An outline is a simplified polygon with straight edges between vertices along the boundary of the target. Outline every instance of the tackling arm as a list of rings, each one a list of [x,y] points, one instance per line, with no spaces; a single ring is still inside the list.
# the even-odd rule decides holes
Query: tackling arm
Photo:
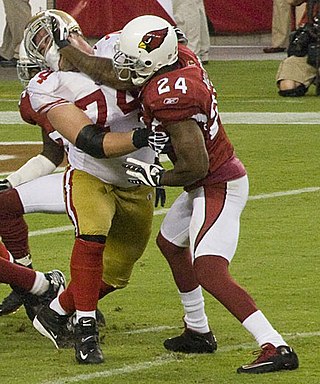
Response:
[[[166,129],[170,134],[171,142],[177,159],[174,165],[174,168],[165,172],[164,173],[161,178],[161,184],[171,186],[184,186],[189,185],[200,179],[204,178],[208,172],[209,164],[208,154],[206,150],[203,136],[200,129],[195,121],[191,119],[167,125]]]
[[[164,186],[188,186],[196,181],[205,177],[208,171],[209,163],[208,154],[205,147],[204,139],[199,127],[192,119],[184,121],[166,126],[167,131],[170,133],[172,145],[177,159],[172,170],[166,170],[157,164],[149,164],[129,157],[123,165],[127,170],[126,172],[129,176],[128,181],[134,184],[143,184],[155,187]]]
[[[123,90],[130,90],[135,88],[130,81],[125,82],[118,79],[114,71],[113,67],[112,60],[108,58],[98,57],[84,53],[71,45],[68,45],[63,48],[60,48],[61,55],[65,58],[71,63],[80,71],[86,74],[96,82],[100,84],[106,85],[116,89]]]

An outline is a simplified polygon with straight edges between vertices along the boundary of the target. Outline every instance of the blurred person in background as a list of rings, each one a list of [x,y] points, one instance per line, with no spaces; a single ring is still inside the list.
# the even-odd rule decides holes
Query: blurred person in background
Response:
[[[174,18],[178,27],[184,32],[188,40],[188,46],[201,60],[203,64],[207,64],[209,59],[210,38],[206,14],[203,0],[172,0]]]
[[[288,0],[291,5],[297,6],[307,1],[307,8],[299,23],[297,30],[293,32],[290,38],[290,43],[288,49],[288,57],[283,60],[280,64],[276,76],[276,81],[280,96],[287,97],[299,97],[304,96],[313,83],[316,87],[316,92],[319,96],[319,73],[320,55],[319,46],[320,36],[319,5],[318,1],[308,0],[310,1],[300,0]]]
[[[275,53],[284,52],[288,46],[289,40],[289,36],[291,28],[291,7],[287,0],[273,0],[272,23],[272,36],[271,47],[267,47],[263,49],[263,53]]]
[[[31,8],[29,0],[3,0],[4,8],[6,16],[6,24],[4,29],[2,46],[0,48],[0,66],[5,67],[15,67],[19,56],[19,50],[20,44],[23,38],[24,30],[27,23],[31,17]]]

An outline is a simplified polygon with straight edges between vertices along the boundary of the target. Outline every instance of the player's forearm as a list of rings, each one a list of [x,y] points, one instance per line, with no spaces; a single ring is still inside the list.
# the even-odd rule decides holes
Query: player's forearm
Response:
[[[205,168],[200,170],[181,170],[177,169],[175,164],[175,168],[171,170],[169,170],[162,174],[160,182],[162,186],[186,186],[190,185],[206,176],[207,172]]]
[[[59,50],[61,55],[74,65],[78,70],[86,74],[96,82],[105,85],[109,86],[116,89],[123,90],[127,90],[135,88],[128,82],[121,81],[117,78],[113,68],[112,60],[108,58],[99,57],[87,54],[77,49],[71,45],[69,45]]]
[[[137,150],[137,149],[133,144],[132,136],[134,132],[121,133],[112,132],[105,134],[103,142],[103,149],[106,157],[109,158],[122,156],[130,153]]]

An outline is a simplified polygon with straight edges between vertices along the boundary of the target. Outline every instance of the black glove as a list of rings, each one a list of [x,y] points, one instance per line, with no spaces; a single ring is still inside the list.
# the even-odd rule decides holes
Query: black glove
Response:
[[[54,41],[59,48],[63,48],[70,44],[68,40],[67,41],[68,35],[68,31],[66,26],[60,25],[60,24],[57,18],[53,16],[51,16],[52,32]]]
[[[149,146],[153,150],[158,154],[159,154],[167,150],[167,148],[170,144],[170,138],[165,132],[157,131],[150,131],[144,128],[138,128],[134,130],[132,138],[132,142],[135,147],[139,149],[140,148]]]
[[[156,188],[155,205],[155,207],[158,207],[160,201],[161,208],[165,206],[166,198],[166,192],[164,187],[159,187],[161,186],[157,187]]]
[[[3,179],[5,180],[1,180],[0,183],[0,192],[2,192],[12,188],[11,184],[10,183],[7,179]]]
[[[123,167],[126,168],[126,174],[133,178],[128,178],[128,181],[134,184],[142,184],[154,187],[161,186],[160,181],[162,174],[166,171],[160,165],[154,164],[150,164],[131,158],[127,158],[125,163],[123,163]]]

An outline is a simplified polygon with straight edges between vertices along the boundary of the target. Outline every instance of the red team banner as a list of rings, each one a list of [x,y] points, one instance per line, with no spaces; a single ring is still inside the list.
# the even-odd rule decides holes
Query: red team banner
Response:
[[[127,22],[136,17],[145,14],[151,14],[160,16],[172,23],[174,23],[171,16],[162,5],[162,1],[152,0],[87,0],[56,0],[56,8],[63,10],[71,14],[80,24],[86,37],[101,37],[108,33],[122,29]],[[217,34],[233,34],[237,35],[255,33],[270,32],[272,19],[272,0],[259,1],[255,0],[243,0],[239,2],[238,0],[204,0],[207,14]]]

